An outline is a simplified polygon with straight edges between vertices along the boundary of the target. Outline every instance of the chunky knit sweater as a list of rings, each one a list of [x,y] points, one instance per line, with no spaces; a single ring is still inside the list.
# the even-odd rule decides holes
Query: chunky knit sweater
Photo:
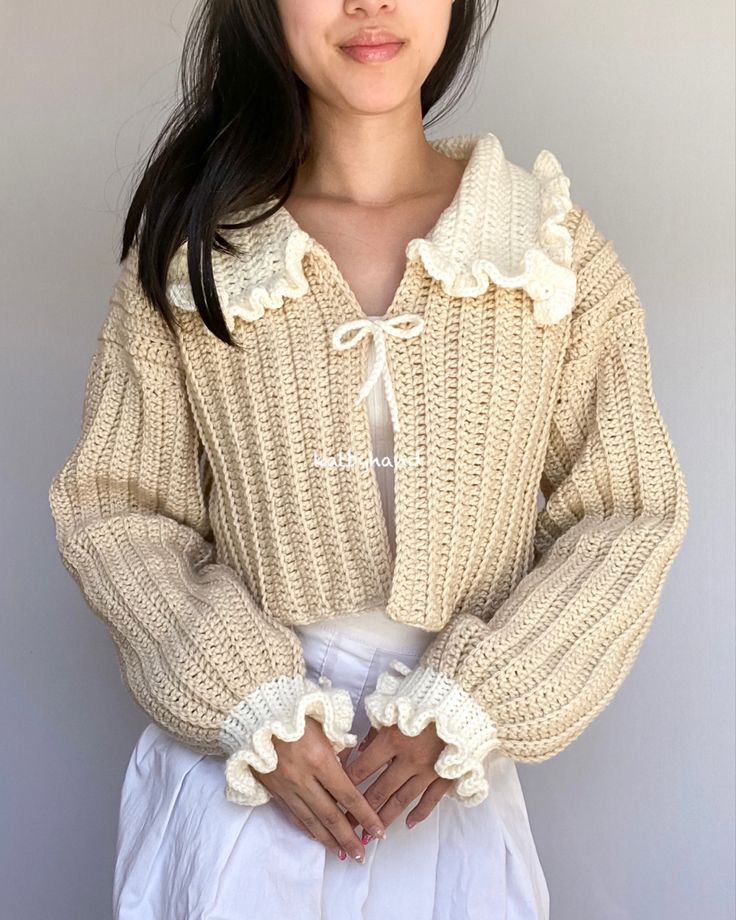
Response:
[[[494,134],[472,134],[429,141],[447,156],[470,159],[455,197],[427,236],[409,241],[404,276],[384,317],[367,317],[326,249],[302,230],[284,207],[248,230],[224,230],[242,254],[213,253],[218,292],[237,347],[228,346],[210,332],[193,306],[184,243],[170,267],[169,294],[179,321],[173,334],[138,286],[135,248],[123,263],[88,371],[80,438],[50,485],[49,496],[62,561],[114,639],[124,682],[147,715],[188,747],[224,757],[224,793],[233,802],[255,805],[271,797],[251,771],[272,771],[278,763],[272,738],[300,738],[308,715],[320,722],[336,753],[355,742],[352,700],[345,689],[305,677],[305,660],[293,626],[384,604],[390,618],[434,632],[415,669],[395,660],[364,703],[371,722],[417,735],[431,720],[445,745],[434,766],[439,776],[454,780],[447,794],[470,806],[487,796],[484,758],[502,753],[518,761],[543,761],[565,748],[609,702],[637,657],[688,524],[688,500],[680,466],[653,394],[643,306],[612,244],[569,194],[570,184],[554,154],[542,149],[530,171],[511,163]],[[371,451],[366,396],[382,376],[394,429],[396,556],[391,553],[375,468],[364,461]]]

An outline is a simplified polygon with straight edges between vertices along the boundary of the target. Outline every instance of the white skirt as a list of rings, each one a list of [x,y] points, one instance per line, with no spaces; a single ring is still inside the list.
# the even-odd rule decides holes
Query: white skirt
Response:
[[[274,800],[254,807],[236,805],[224,797],[224,757],[199,755],[151,722],[140,736],[129,761],[121,793],[113,896],[114,920],[378,920],[549,920],[549,893],[531,831],[522,790],[513,760],[494,753],[485,758],[490,794],[480,805],[469,807],[445,795],[426,818],[408,830],[404,822],[409,807],[387,828],[386,839],[365,844],[365,863],[339,859],[290,823]],[[392,622],[379,609],[357,617],[345,616],[295,628],[304,648],[308,676],[315,680],[323,674],[350,692],[356,714],[351,730],[361,739],[371,726],[361,704],[393,657],[413,667],[432,633]],[[357,786],[362,791],[375,781],[376,773]]]

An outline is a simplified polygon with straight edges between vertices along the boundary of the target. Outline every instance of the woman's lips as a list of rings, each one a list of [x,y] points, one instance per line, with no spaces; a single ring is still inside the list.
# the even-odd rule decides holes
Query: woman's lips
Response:
[[[359,62],[365,63],[386,61],[391,59],[397,55],[403,46],[403,41],[378,44],[341,46],[341,50],[353,59]]]

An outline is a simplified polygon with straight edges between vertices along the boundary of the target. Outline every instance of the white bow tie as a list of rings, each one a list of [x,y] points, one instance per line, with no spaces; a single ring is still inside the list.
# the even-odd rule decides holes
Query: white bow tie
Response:
[[[390,317],[367,317],[355,319],[343,323],[334,330],[332,337],[332,346],[340,351],[353,347],[366,335],[372,333],[375,350],[375,359],[368,375],[362,386],[355,403],[357,405],[366,398],[380,376],[383,375],[385,392],[389,406],[394,433],[399,432],[398,410],[386,359],[386,345],[384,335],[390,335],[404,340],[419,335],[425,326],[423,317],[415,313],[404,313]],[[352,333],[347,339],[345,334]]]

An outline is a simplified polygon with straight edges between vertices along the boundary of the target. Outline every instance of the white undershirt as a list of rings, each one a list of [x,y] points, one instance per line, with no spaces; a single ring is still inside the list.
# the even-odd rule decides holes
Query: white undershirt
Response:
[[[378,458],[378,462],[373,464],[379,487],[392,556],[395,556],[395,512],[394,489],[394,438],[388,403],[385,392],[383,377],[380,376],[366,398],[371,437],[373,458]],[[371,352],[370,361],[374,359],[373,350],[373,339],[370,343]]]

